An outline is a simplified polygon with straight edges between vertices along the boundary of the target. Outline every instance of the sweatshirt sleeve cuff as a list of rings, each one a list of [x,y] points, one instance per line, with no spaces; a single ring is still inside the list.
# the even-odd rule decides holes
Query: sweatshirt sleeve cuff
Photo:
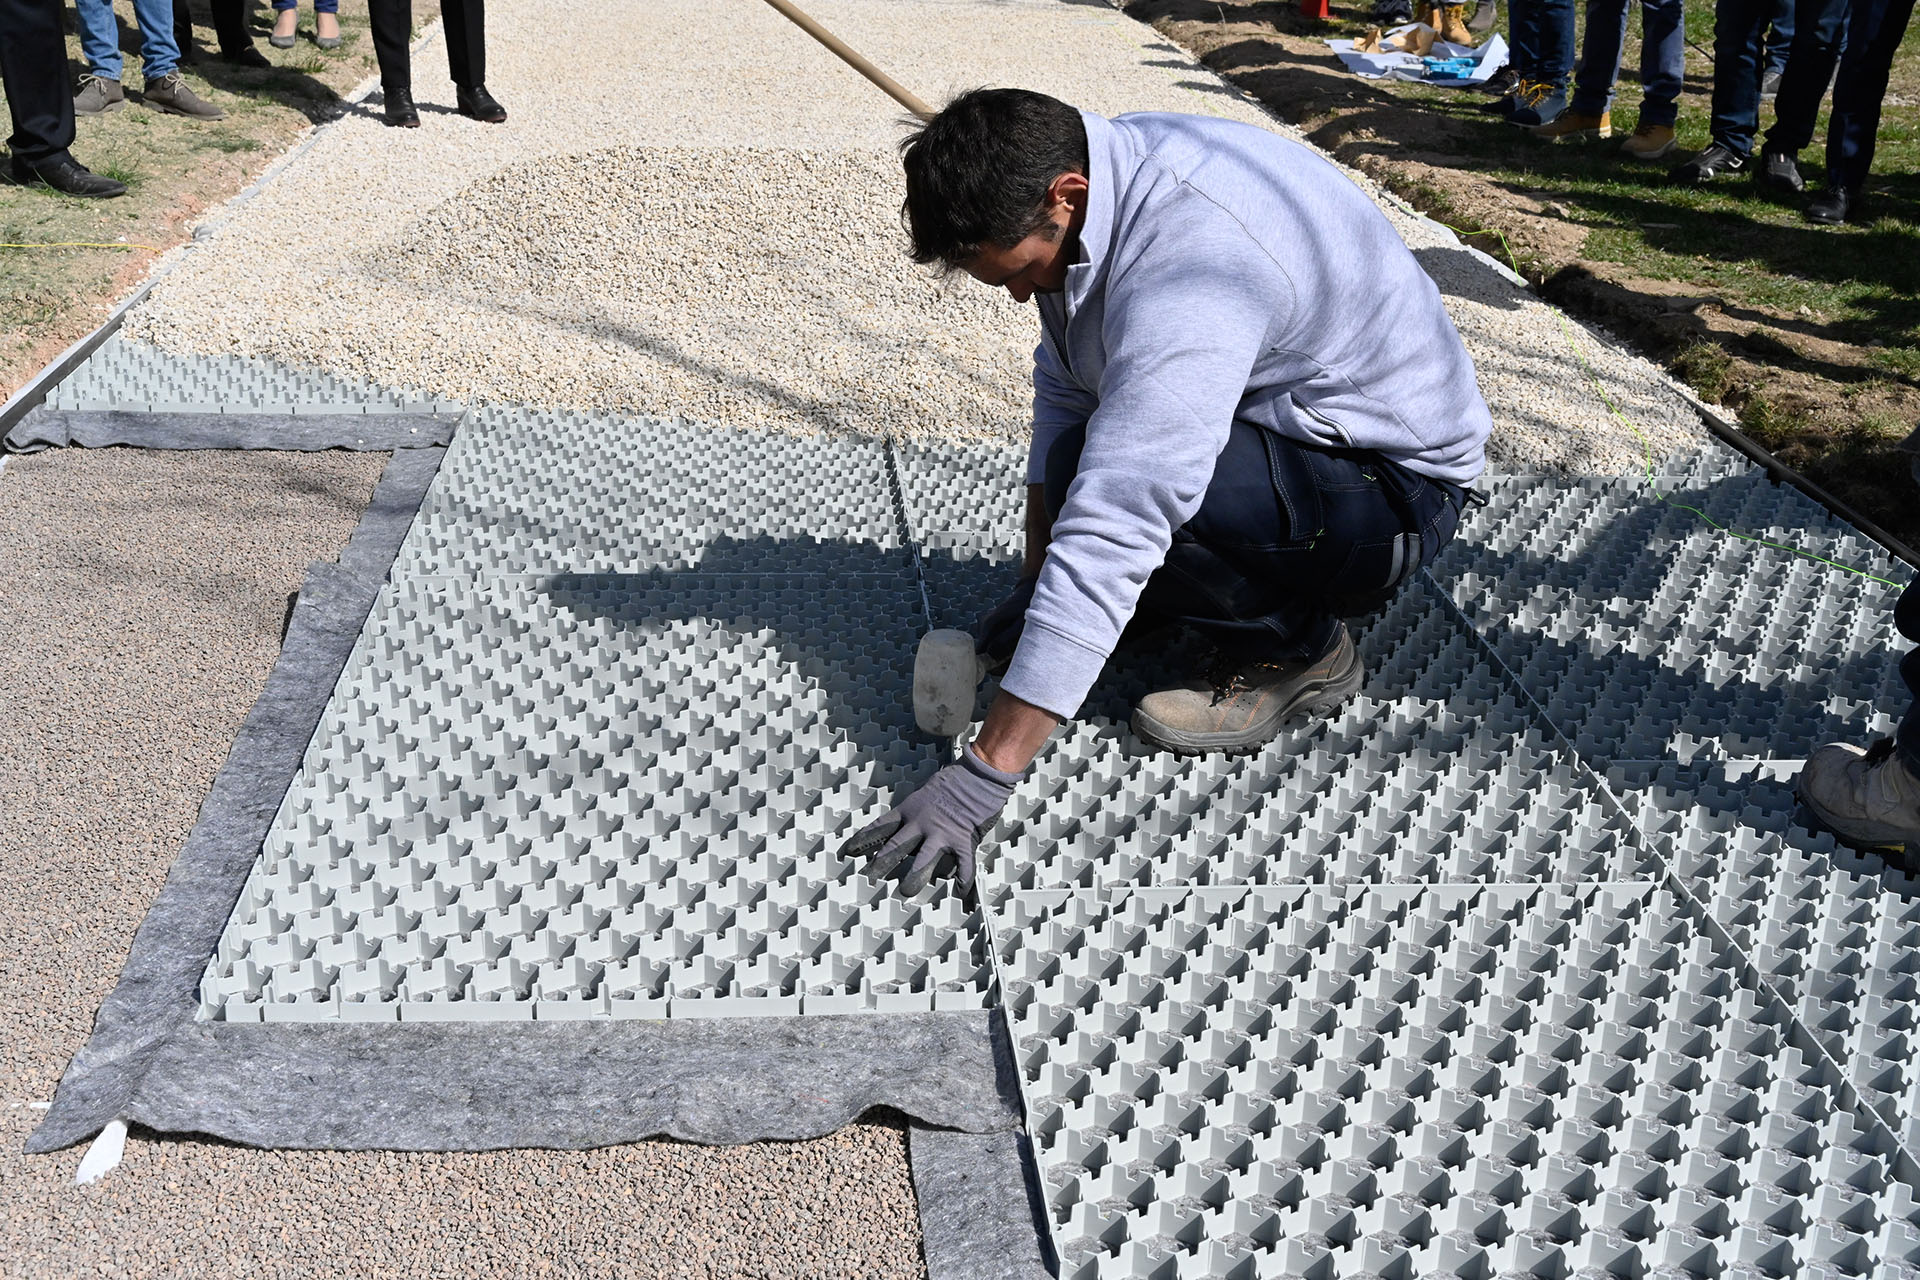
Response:
[[[1110,656],[1028,618],[1011,665],[1001,681],[1002,690],[1065,719],[1074,717]]]

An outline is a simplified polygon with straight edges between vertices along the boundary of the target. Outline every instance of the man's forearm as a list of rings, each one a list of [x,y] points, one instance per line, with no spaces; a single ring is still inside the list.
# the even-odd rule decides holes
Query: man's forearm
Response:
[[[1050,539],[1052,521],[1046,509],[1044,484],[1028,484],[1027,489],[1026,514],[1026,545],[1022,571],[1024,577],[1036,577],[1040,571]]]
[[[1054,714],[1002,690],[996,696],[973,746],[975,753],[988,765],[1007,773],[1022,773],[1062,720]]]

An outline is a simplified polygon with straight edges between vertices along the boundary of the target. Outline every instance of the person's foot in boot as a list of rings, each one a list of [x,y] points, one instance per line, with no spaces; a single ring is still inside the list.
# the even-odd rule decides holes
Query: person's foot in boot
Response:
[[[93,116],[121,109],[126,104],[126,96],[120,81],[93,75],[85,75],[80,80],[73,101],[73,110],[76,116]]]
[[[1344,624],[1339,624],[1332,644],[1316,658],[1277,661],[1219,658],[1204,675],[1144,696],[1134,708],[1132,729],[1144,739],[1184,755],[1215,751],[1233,754],[1255,751],[1277,735],[1286,720],[1299,713],[1328,716],[1361,688],[1365,678],[1364,666]]]
[[[332,13],[317,12],[315,16],[315,45],[322,50],[338,49],[342,42],[340,28],[337,15]]]
[[[1566,111],[1569,101],[1569,92],[1565,85],[1536,81],[1522,83],[1521,90],[1516,93],[1515,107],[1507,117],[1508,122],[1519,127],[1533,128],[1552,123]]]
[[[391,127],[416,128],[420,126],[420,119],[409,89],[388,88],[384,90],[384,104],[382,114],[383,122]]]
[[[1622,146],[1622,152],[1629,157],[1638,160],[1651,161],[1661,159],[1670,154],[1677,144],[1676,130],[1670,125],[1640,123]]]
[[[1471,87],[1494,98],[1505,98],[1511,96],[1518,84],[1520,77],[1517,69],[1509,62],[1497,71],[1485,81]],[[1494,109],[1488,104],[1475,104],[1481,111]]]
[[[1477,36],[1483,36],[1492,31],[1496,25],[1498,14],[1498,0],[1479,0],[1472,16],[1467,25],[1470,32]]]
[[[1812,197],[1808,202],[1803,213],[1805,220],[1816,225],[1832,226],[1851,221],[1862,221],[1861,201],[1858,194],[1841,187],[1827,187]]]
[[[163,76],[148,80],[143,87],[143,100],[145,104],[163,112],[210,121],[225,119],[225,111],[198,97],[187,85],[182,74],[177,71],[172,71]]]
[[[1476,41],[1475,36],[1466,23],[1464,15],[1465,4],[1449,4],[1440,7],[1440,21],[1437,26],[1438,38],[1443,41],[1467,47],[1473,47]]]
[[[489,94],[484,85],[456,86],[456,101],[460,113],[478,121],[489,123],[501,123],[507,120],[507,110]]]
[[[11,158],[11,176],[16,184],[22,186],[44,185],[67,195],[86,198],[109,198],[125,195],[126,185],[116,180],[94,173],[65,155],[36,163],[29,162],[17,156]]]
[[[1736,153],[1722,143],[1713,142],[1698,155],[1670,170],[1668,177],[1670,183],[1683,185],[1710,183],[1722,177],[1741,172],[1748,167],[1749,157]]]
[[[1597,115],[1567,110],[1550,123],[1530,129],[1529,133],[1536,138],[1552,143],[1581,142],[1610,138],[1612,134],[1609,111]]]
[[[1782,149],[1768,147],[1763,149],[1754,171],[1754,180],[1757,187],[1767,194],[1781,198],[1794,198],[1803,195],[1805,185],[1794,155]]]
[[[297,39],[298,9],[293,7],[278,11],[273,29],[269,36],[269,42],[273,47],[286,49],[294,47]]]
[[[1894,739],[1882,739],[1864,751],[1848,743],[1831,743],[1820,748],[1808,759],[1796,783],[1796,794],[1814,818],[1850,844],[1869,847],[1920,847],[1920,781],[1896,752]]]

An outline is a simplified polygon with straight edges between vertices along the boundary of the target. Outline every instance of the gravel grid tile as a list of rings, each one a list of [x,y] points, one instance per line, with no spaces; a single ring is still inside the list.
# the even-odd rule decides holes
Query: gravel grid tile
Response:
[[[5,1130],[0,1139],[0,1272],[9,1275],[455,1276],[541,1273],[565,1267],[574,1275],[757,1276],[923,1275],[904,1129],[896,1119],[860,1124],[818,1141],[721,1148],[650,1142],[597,1151],[445,1154],[268,1152],[192,1140],[130,1141],[122,1169],[92,1188],[71,1185],[82,1148],[31,1159],[18,1154],[88,1024],[276,653],[287,600],[309,561],[339,553],[386,460],[380,454],[59,452],[9,460],[0,482],[0,628],[15,658],[0,681],[0,889],[0,1074]]]

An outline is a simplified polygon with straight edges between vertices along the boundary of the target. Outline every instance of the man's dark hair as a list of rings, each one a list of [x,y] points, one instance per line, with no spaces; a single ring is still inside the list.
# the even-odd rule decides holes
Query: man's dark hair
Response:
[[[912,241],[912,258],[920,264],[937,263],[949,271],[963,267],[985,247],[1010,248],[1046,223],[1046,193],[1053,180],[1067,171],[1087,175],[1089,164],[1086,130],[1077,109],[1049,96],[1019,89],[977,89],[958,96],[901,145],[907,192],[901,215]]]

